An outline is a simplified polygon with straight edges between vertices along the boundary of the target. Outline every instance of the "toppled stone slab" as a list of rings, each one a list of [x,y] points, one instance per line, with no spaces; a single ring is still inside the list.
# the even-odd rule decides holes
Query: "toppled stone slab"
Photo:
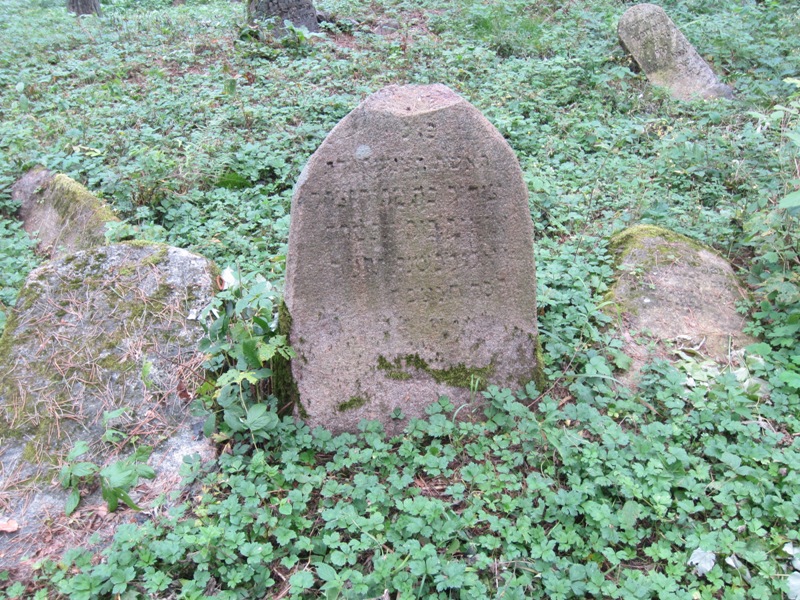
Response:
[[[82,250],[105,244],[105,223],[119,220],[113,212],[83,186],[63,174],[57,174],[40,167],[30,171],[12,186],[12,199],[22,204],[19,213],[25,230],[38,240],[38,252],[50,258],[56,258]]]
[[[667,344],[726,363],[734,360],[736,350],[755,341],[742,332],[746,318],[736,311],[736,303],[746,297],[729,263],[711,249],[682,235],[655,226],[639,225],[622,231],[611,238],[611,248],[617,259],[618,278],[609,295],[613,302],[611,309],[616,317],[624,340],[628,342],[626,353],[634,359],[634,367],[644,365],[659,348],[648,350],[644,341],[649,337],[661,345]]]
[[[720,82],[715,74],[662,8],[654,4],[644,3],[632,6],[622,16],[618,25],[618,36],[623,47],[634,59],[654,85],[666,87],[673,97],[683,100],[690,100],[698,97],[708,99],[721,97],[733,99],[733,93],[730,87]]]
[[[533,254],[533,229],[522,172],[510,146],[478,110],[446,86],[392,86],[370,96],[334,128],[308,162],[296,186],[292,204],[283,326],[290,329],[290,342],[298,355],[290,365],[299,394],[299,413],[311,427],[322,426],[334,431],[356,431],[361,419],[379,420],[390,434],[401,430],[407,417],[424,417],[424,409],[444,394],[457,405],[470,404],[461,417],[479,408],[480,390],[488,384],[518,387],[537,377],[536,281]]]
[[[202,356],[195,349],[204,332],[199,324],[186,316],[205,307],[213,295],[212,265],[207,259],[180,249],[158,244],[130,242],[75,253],[37,268],[29,276],[11,313],[0,346],[0,486],[4,491],[0,505],[0,522],[16,522],[18,531],[0,534],[0,568],[21,566],[23,556],[40,557],[47,553],[57,553],[63,543],[76,544],[122,517],[104,513],[104,504],[95,493],[86,498],[69,518],[65,514],[67,493],[58,482],[58,473],[67,453],[81,441],[88,443],[90,451],[79,459],[102,467],[130,454],[133,446],[155,446],[149,461],[157,476],[130,493],[135,502],[175,489],[180,480],[177,472],[184,456],[197,454],[206,459],[213,457],[213,446],[202,437],[202,417],[191,417],[187,405],[202,377]]]

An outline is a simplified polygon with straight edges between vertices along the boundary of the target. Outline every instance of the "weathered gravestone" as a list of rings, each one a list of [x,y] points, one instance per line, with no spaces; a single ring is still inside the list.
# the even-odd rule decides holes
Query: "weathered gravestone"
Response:
[[[163,245],[134,242],[90,249],[45,264],[30,273],[0,341],[0,487],[3,491],[0,514],[0,568],[22,567],[21,557],[58,556],[59,550],[84,541],[94,530],[107,530],[121,518],[119,513],[104,515],[104,503],[96,494],[86,499],[70,517],[65,516],[68,494],[58,483],[58,474],[68,452],[82,439],[91,450],[74,462],[92,462],[103,467],[129,455],[133,446],[149,445],[157,447],[148,460],[157,476],[131,495],[135,500],[175,489],[181,481],[178,472],[183,457],[197,453],[206,458],[213,456],[213,448],[200,432],[203,419],[189,415],[188,402],[202,378],[202,355],[195,349],[204,332],[198,322],[186,319],[190,312],[202,309],[213,296],[213,280],[210,261],[183,250]]]
[[[618,326],[627,344],[626,353],[634,359],[634,370],[660,354],[659,347],[647,348],[646,335],[660,344],[668,343],[675,349],[684,349],[727,364],[735,358],[735,351],[756,341],[742,332],[746,317],[736,312],[736,303],[745,297],[730,264],[711,249],[675,232],[648,225],[639,225],[625,230],[612,237],[610,246],[617,259],[618,278],[610,292],[614,314],[618,317]]]
[[[119,220],[110,209],[84,187],[70,178],[39,167],[31,170],[12,186],[12,198],[21,204],[19,215],[25,230],[37,239],[39,252],[53,258],[105,244],[105,223]]]
[[[479,111],[444,85],[424,86],[391,86],[370,96],[335,127],[309,161],[299,179],[293,196],[285,298],[291,324],[290,342],[299,355],[291,362],[301,414],[311,426],[322,425],[334,431],[354,431],[362,418],[381,420],[391,433],[404,426],[398,415],[417,417],[442,394],[459,404],[477,400],[475,390],[490,384],[516,387],[529,381],[538,373],[533,233],[525,183],[512,149]]]
[[[248,17],[250,21],[267,19],[275,17],[276,29],[279,33],[284,31],[284,21],[288,20],[296,27],[304,27],[311,32],[319,31],[317,13],[311,0],[248,0]]]
[[[733,97],[731,88],[721,83],[708,65],[661,7],[653,4],[644,3],[633,6],[624,13],[618,24],[618,35],[622,45],[631,55],[654,85],[666,87],[675,98],[689,100],[698,97],[702,98]]]

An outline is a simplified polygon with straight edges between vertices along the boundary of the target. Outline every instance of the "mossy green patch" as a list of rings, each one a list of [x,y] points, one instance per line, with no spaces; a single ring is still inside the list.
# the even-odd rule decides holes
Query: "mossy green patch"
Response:
[[[80,249],[103,245],[105,241],[105,224],[112,221],[120,221],[114,212],[82,185],[63,174],[56,174],[46,192],[46,196],[65,224],[74,224],[79,223],[82,230],[76,249]]]
[[[166,250],[167,246],[162,243],[145,240],[128,240],[124,242],[124,244],[131,247],[138,248],[162,247]]]
[[[430,376],[435,382],[461,388],[483,390],[488,385],[488,381],[495,369],[493,363],[483,367],[471,367],[462,363],[448,368],[438,369],[432,367],[417,354],[409,354],[404,356],[396,357],[392,362],[382,355],[378,357],[378,369],[385,372],[388,378],[398,380],[407,380],[413,377],[414,372],[423,372]]]
[[[541,392],[546,389],[549,383],[545,374],[543,366],[544,364],[544,357],[543,346],[540,338],[537,336],[536,340],[535,353],[536,364],[531,375],[531,379],[536,386],[537,390]],[[523,385],[529,382],[521,382]]]
[[[640,224],[621,231],[611,236],[609,240],[609,250],[616,258],[617,267],[630,252],[645,247],[645,240],[654,239],[661,239],[667,244],[683,244],[694,250],[706,250],[714,253],[713,249],[674,231],[651,225]]]
[[[344,412],[357,409],[367,404],[369,400],[363,396],[352,396],[348,401],[338,404],[336,408],[338,412]]]
[[[208,269],[209,276],[212,282],[213,288],[214,293],[221,291],[219,284],[219,279],[221,272],[217,264],[212,261],[209,261],[207,269]]]
[[[296,407],[301,418],[307,418],[307,413],[300,400],[298,387],[292,373],[290,360],[277,353],[272,358],[270,367],[272,371],[272,392],[279,399],[283,411],[290,413]],[[292,317],[285,302],[281,301],[278,307],[278,333],[285,336],[289,341],[292,325]]]
[[[395,363],[390,363],[382,354],[378,358],[378,368],[384,371],[387,378],[397,380],[406,380],[411,379],[412,375],[403,369],[402,361],[396,358]]]
[[[149,242],[144,242],[137,240],[126,243],[133,247],[154,247],[154,250],[151,255],[141,260],[139,264],[142,266],[156,266],[162,264],[167,259],[168,247],[166,244],[160,244]]]

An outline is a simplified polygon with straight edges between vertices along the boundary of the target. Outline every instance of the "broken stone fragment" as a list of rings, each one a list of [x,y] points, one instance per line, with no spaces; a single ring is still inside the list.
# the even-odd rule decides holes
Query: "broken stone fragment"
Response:
[[[16,307],[9,311],[7,326],[0,342],[0,487],[6,491],[0,513],[0,522],[19,524],[16,532],[0,533],[0,568],[21,567],[23,557],[57,556],[61,549],[83,543],[95,529],[107,536],[125,514],[107,515],[98,493],[85,499],[68,521],[64,513],[68,492],[58,484],[58,471],[69,451],[81,440],[89,444],[90,452],[79,459],[102,467],[131,455],[135,446],[147,445],[155,447],[148,464],[156,471],[156,478],[130,492],[135,502],[177,489],[181,479],[178,472],[184,457],[197,454],[205,460],[214,456],[213,446],[199,434],[202,417],[191,417],[187,406],[202,378],[202,355],[195,349],[204,332],[198,322],[186,319],[191,312],[198,312],[210,302],[214,291],[211,262],[184,250],[161,244],[131,242],[88,249],[45,263],[30,274],[20,292]]]
[[[38,240],[38,252],[49,258],[58,258],[74,252],[105,244],[105,223],[119,220],[109,208],[83,186],[63,174],[56,174],[44,168],[38,167],[30,171],[12,186],[12,199],[20,203],[19,216],[23,223],[24,229]]]

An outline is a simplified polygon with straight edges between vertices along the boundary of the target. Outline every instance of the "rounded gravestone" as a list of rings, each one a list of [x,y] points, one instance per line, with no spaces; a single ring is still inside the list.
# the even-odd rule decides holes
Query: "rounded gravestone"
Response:
[[[354,431],[362,418],[380,420],[391,433],[404,425],[399,416],[418,417],[442,394],[458,404],[476,401],[476,391],[490,384],[515,387],[530,381],[538,373],[533,230],[522,173],[510,146],[478,110],[444,85],[424,86],[392,86],[373,94],[336,126],[308,162],[296,186],[292,204],[285,300],[291,320],[290,341],[297,354],[291,366],[299,399],[298,413],[312,426],[322,425],[334,431]]]
[[[638,225],[614,234],[609,244],[617,260],[617,279],[611,290],[612,308],[618,318],[618,325],[627,343],[626,351],[634,360],[634,367],[639,367],[655,355],[645,350],[646,346],[635,341],[649,338],[677,349],[687,349],[723,363],[735,361],[735,351],[757,341],[742,332],[746,318],[736,310],[736,304],[746,298],[746,293],[741,287],[729,262],[708,247],[672,231],[649,225]]]
[[[731,88],[721,83],[708,65],[661,7],[647,2],[630,7],[622,16],[618,25],[618,36],[623,46],[632,56],[654,85],[666,87],[674,97],[683,100],[689,100],[698,97],[702,98],[733,97]]]

